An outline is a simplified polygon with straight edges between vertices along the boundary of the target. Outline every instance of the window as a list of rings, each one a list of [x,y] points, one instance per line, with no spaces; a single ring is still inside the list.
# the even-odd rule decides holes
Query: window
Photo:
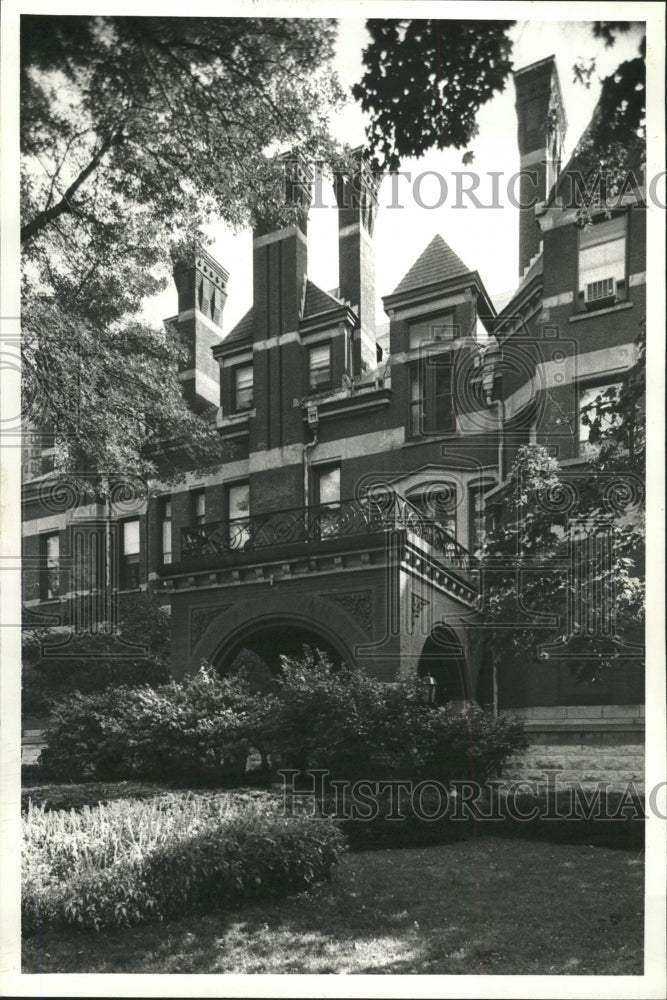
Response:
[[[338,533],[340,522],[340,465],[334,465],[315,469],[315,505],[319,508],[317,514],[319,521],[319,529],[320,537],[329,537]]]
[[[579,392],[578,421],[578,452],[580,457],[589,458],[596,456],[604,439],[604,435],[614,424],[618,425],[619,419],[617,414],[614,423],[608,410],[610,405],[618,398],[618,394],[621,388],[621,383],[611,383],[603,385],[580,387]],[[602,405],[598,408],[595,401],[600,397]]]
[[[229,546],[231,550],[241,551],[249,547],[250,540],[249,499],[249,483],[242,483],[232,484],[227,487],[228,512],[229,520]]]
[[[309,387],[310,391],[322,391],[331,387],[331,345],[329,341],[328,343],[315,345],[309,349]]]
[[[411,436],[418,436],[422,434],[437,434],[450,433],[455,429],[454,406],[452,383],[452,367],[450,354],[424,357],[410,370],[410,412],[409,423]]]
[[[170,498],[163,498],[160,502],[160,537],[161,559],[163,564],[170,564],[172,561],[172,506]]]
[[[587,309],[601,308],[626,297],[626,216],[623,214],[607,220],[602,220],[579,231],[579,281],[578,292],[579,304]]]
[[[488,486],[475,486],[469,488],[469,538],[468,549],[473,555],[483,547],[486,533],[484,495],[484,492],[491,487]]]
[[[421,485],[409,491],[406,497],[412,505],[418,509],[425,521],[430,522],[437,522],[452,538],[456,538],[456,524],[457,490],[456,484],[449,482],[429,482]]]
[[[120,588],[125,590],[138,589],[140,585],[139,576],[140,550],[140,531],[139,518],[121,522]]]
[[[233,390],[234,394],[233,407],[234,412],[241,412],[252,408],[254,401],[254,390],[253,367],[252,363],[236,367],[233,371]]]
[[[410,323],[409,332],[409,348],[414,349],[424,345],[442,341],[452,341],[457,335],[457,330],[453,322],[453,313],[442,316],[419,320]]]
[[[191,495],[192,511],[192,520],[195,525],[200,526],[204,525],[206,521],[206,501],[204,488],[197,490],[193,490]]]
[[[40,583],[40,600],[50,600],[60,596],[60,581],[59,574],[60,554],[59,533],[55,533],[42,536],[40,540],[43,568]]]

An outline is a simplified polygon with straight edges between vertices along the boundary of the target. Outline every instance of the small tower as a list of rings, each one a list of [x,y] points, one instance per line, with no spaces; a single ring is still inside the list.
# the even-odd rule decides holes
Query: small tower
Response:
[[[553,55],[514,72],[516,99],[517,127],[521,174],[519,187],[520,201],[519,269],[521,278],[540,250],[541,236],[535,213],[536,204],[545,201],[559,174],[564,140],[567,125],[555,60]]]
[[[211,352],[212,347],[222,340],[222,316],[227,296],[228,273],[207,251],[199,251],[192,260],[179,260],[174,265],[173,274],[178,294],[178,314],[171,322],[187,352],[187,357],[180,365],[179,376],[186,401],[196,410],[219,404],[219,367]]]

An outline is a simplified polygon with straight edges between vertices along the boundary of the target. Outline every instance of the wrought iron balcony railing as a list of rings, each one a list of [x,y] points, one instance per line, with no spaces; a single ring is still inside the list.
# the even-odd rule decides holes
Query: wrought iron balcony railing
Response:
[[[398,494],[390,493],[378,500],[350,500],[309,507],[283,510],[232,520],[213,522],[182,529],[181,551],[184,558],[249,552],[270,547],[295,543],[320,543],[335,539],[387,531],[393,528],[405,528],[424,540],[445,560],[462,569],[469,569],[469,553],[435,520],[425,517],[419,509]]]

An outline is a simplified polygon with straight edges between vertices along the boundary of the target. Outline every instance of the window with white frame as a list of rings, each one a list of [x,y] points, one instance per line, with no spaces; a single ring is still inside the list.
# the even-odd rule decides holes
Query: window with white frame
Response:
[[[315,503],[319,508],[318,512],[320,532],[321,537],[328,537],[338,533],[340,525],[340,502],[341,498],[340,475],[340,464],[322,466],[314,470],[315,484]]]
[[[160,535],[161,559],[164,564],[170,564],[172,561],[172,507],[171,498],[162,498],[160,501]]]
[[[409,430],[411,436],[450,433],[455,430],[455,421],[452,364],[451,353],[447,353],[422,357],[410,368],[410,401]]]
[[[626,297],[626,240],[627,218],[624,213],[609,219],[603,219],[579,230],[579,244],[578,265],[579,277],[578,292],[580,305],[588,309],[600,308]]]
[[[242,551],[247,547],[250,541],[249,498],[249,482],[231,483],[227,488],[227,497],[229,528],[229,547],[236,551]]]
[[[40,599],[45,600],[50,600],[60,596],[60,542],[59,533],[55,532],[47,535],[43,535],[40,540],[42,553],[42,574],[40,584]]]
[[[309,391],[323,391],[331,387],[331,342],[326,343],[314,345],[309,350]]]
[[[240,365],[233,369],[233,408],[234,412],[240,412],[248,410],[252,408],[254,403],[254,385],[253,364],[248,364]]]
[[[140,523],[138,518],[121,522],[120,586],[123,590],[140,589]]]

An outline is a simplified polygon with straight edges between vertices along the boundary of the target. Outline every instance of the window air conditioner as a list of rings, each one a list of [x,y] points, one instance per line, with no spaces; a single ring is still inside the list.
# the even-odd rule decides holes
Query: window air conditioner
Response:
[[[585,302],[587,305],[592,304],[597,304],[603,301],[614,300],[616,296],[616,282],[614,276],[603,279],[586,284],[585,289]]]

